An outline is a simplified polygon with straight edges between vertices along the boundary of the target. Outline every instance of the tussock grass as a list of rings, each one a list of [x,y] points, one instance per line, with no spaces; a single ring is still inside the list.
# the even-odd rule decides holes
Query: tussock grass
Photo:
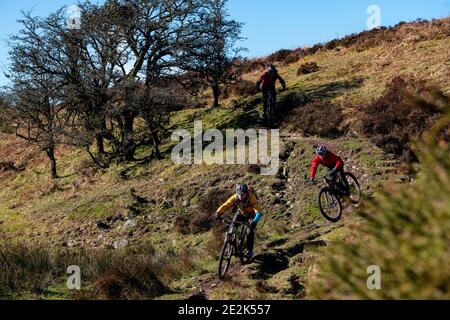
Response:
[[[43,247],[22,244],[2,243],[0,249],[0,298],[5,299],[24,298],[48,298],[50,287],[63,287],[67,279],[66,271],[69,265],[80,266],[82,279],[82,290],[70,292],[66,290],[63,294],[68,298],[93,299],[151,299],[170,292],[167,283],[188,272],[193,266],[192,254],[185,252],[181,252],[177,254],[170,250],[163,253],[157,252],[150,247],[141,247],[118,250],[107,250],[103,249],[91,250],[74,250],[51,249]]]

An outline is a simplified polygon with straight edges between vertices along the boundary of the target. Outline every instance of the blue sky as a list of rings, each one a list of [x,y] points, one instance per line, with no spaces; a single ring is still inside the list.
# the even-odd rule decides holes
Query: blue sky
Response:
[[[244,22],[243,35],[247,39],[241,44],[249,49],[246,55],[253,57],[266,55],[282,48],[294,48],[326,41],[352,33],[362,31],[367,28],[367,20],[369,16],[366,11],[369,5],[378,5],[381,10],[381,24],[387,26],[395,24],[401,21],[411,21],[419,18],[428,19],[450,16],[450,0],[319,0],[229,0],[229,14],[238,21]],[[21,17],[21,9],[33,9],[34,14],[44,16],[62,6],[74,4],[77,0],[20,0],[10,1],[0,0],[0,85],[4,85],[7,81],[3,74],[3,68],[7,68],[8,63],[6,41],[8,35],[17,32],[19,26],[16,21]]]
[[[250,49],[248,55],[253,57],[270,54],[281,48],[291,49],[306,45],[311,45],[344,36],[348,34],[365,30],[369,16],[366,12],[369,5],[378,5],[381,10],[381,24],[385,26],[394,25],[401,21],[410,21],[420,18],[426,19],[450,16],[450,0],[302,0],[230,0],[229,14],[239,21],[246,22],[242,33],[247,39],[243,44]]]

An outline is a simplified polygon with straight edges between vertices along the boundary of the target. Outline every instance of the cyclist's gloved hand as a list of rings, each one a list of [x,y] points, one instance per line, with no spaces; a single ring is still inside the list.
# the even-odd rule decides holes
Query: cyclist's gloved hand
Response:
[[[318,181],[314,178],[309,178],[308,181],[310,184],[314,184]]]
[[[332,169],[330,172],[329,170],[328,176],[330,176],[330,177],[336,174],[338,170],[339,169],[336,168]]]

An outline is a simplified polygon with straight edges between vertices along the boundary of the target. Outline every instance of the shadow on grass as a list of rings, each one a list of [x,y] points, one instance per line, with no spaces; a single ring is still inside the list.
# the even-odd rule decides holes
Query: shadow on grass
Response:
[[[356,78],[349,81],[340,81],[327,83],[319,86],[310,88],[305,91],[305,93],[310,100],[314,100],[319,99],[319,100],[332,99],[347,91],[357,88],[361,87],[364,81],[362,78]]]

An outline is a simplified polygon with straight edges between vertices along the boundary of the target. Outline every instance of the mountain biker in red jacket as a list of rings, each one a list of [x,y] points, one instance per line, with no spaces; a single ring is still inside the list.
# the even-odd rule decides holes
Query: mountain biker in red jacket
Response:
[[[312,183],[316,181],[315,177],[318,169],[321,164],[326,167],[330,170],[328,175],[331,179],[335,179],[336,175],[338,175],[344,183],[347,189],[349,189],[348,182],[344,174],[344,162],[341,158],[330,151],[323,145],[319,145],[316,150],[316,156],[313,160],[311,169],[310,180]]]
[[[286,90],[286,83],[283,78],[279,75],[277,70],[274,65],[270,64],[266,72],[263,73],[259,79],[256,84],[257,90],[263,92],[264,110],[264,118],[267,118],[267,112],[269,92],[273,95],[275,103],[274,110],[276,106],[276,81],[279,80],[284,90]]]

